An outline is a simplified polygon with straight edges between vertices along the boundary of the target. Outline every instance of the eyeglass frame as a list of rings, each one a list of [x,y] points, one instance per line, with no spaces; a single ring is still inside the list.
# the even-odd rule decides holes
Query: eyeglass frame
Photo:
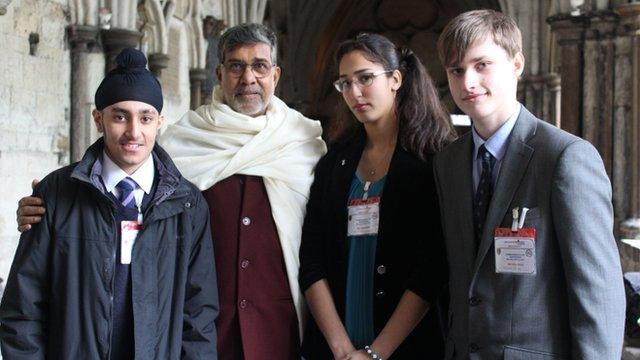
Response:
[[[361,89],[372,85],[375,78],[381,75],[389,73],[392,73],[396,70],[381,70],[376,72],[363,72],[359,74],[355,75],[350,78],[339,79],[333,82],[334,87],[338,92],[342,93],[347,89],[341,90],[341,84],[345,84],[345,81],[350,81],[349,89],[353,84],[357,84],[358,88]],[[363,84],[358,80],[352,80],[364,75],[368,75],[371,76],[371,83],[367,84]]]
[[[242,77],[246,71],[247,67],[251,67],[251,71],[255,78],[260,79],[264,78],[270,75],[272,71],[272,69],[278,66],[277,64],[272,64],[266,61],[259,61],[249,64],[242,61],[233,60],[229,61],[229,65],[222,63],[219,66],[223,67],[226,71],[228,73],[232,76],[238,78]],[[262,75],[256,72],[254,66],[259,65],[268,65],[268,69],[266,74]],[[230,67],[228,66],[233,64],[240,65],[242,66],[242,70],[236,74],[228,68]]]

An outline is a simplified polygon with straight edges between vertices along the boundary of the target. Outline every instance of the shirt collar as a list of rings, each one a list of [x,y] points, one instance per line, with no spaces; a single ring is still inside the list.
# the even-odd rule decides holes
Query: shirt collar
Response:
[[[103,181],[107,192],[112,192],[117,184],[126,177],[129,177],[135,181],[139,188],[141,188],[146,194],[150,193],[152,187],[155,174],[153,155],[150,154],[147,159],[133,174],[129,175],[113,162],[105,152],[103,152],[102,161],[103,165],[101,175]]]
[[[521,110],[521,104],[518,103],[516,110],[498,130],[488,139],[486,141],[482,139],[473,126],[472,127],[472,134],[474,145],[473,159],[476,159],[480,147],[484,144],[489,153],[498,161],[501,161],[506,151],[507,145],[507,141],[519,115]]]

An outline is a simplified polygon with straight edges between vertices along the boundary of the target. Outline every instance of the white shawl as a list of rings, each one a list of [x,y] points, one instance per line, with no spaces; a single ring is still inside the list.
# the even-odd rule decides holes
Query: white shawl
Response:
[[[202,190],[206,190],[218,182],[234,174],[256,175],[263,178],[280,241],[291,292],[299,322],[300,338],[304,325],[305,302],[298,285],[299,253],[302,226],[315,165],[321,156],[326,153],[326,147],[321,138],[322,129],[319,122],[309,119],[286,105],[282,100],[273,95],[265,116],[252,117],[236,112],[223,102],[222,90],[218,85],[214,90],[212,104],[201,106],[195,111],[189,111],[176,123],[169,126],[158,141],[169,154],[183,176]]]

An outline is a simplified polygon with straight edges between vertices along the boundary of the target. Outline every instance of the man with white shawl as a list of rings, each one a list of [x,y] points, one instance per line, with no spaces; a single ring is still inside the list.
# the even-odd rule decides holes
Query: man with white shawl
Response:
[[[299,344],[303,326],[304,300],[298,285],[298,254],[302,224],[315,164],[326,151],[319,122],[307,118],[289,107],[273,94],[280,76],[280,68],[276,65],[277,41],[274,32],[263,25],[243,24],[229,29],[221,37],[218,48],[219,66],[216,71],[220,84],[214,89],[212,103],[189,112],[180,120],[167,128],[159,140],[185,178],[198,186],[209,203],[219,288],[220,315],[217,321],[219,359],[299,359]]]

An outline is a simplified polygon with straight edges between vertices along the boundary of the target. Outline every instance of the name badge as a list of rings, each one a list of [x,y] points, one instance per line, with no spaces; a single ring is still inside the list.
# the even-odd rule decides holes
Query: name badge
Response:
[[[495,253],[495,269],[496,273],[514,274],[521,275],[536,275],[536,265],[535,242],[536,230],[533,228],[521,228],[515,231],[509,228],[497,228],[495,231],[494,245]]]
[[[132,250],[137,236],[142,226],[136,221],[121,221],[121,239],[120,243],[121,253],[120,260],[121,264],[131,264]]]
[[[377,235],[379,223],[379,211],[380,197],[371,197],[364,199],[354,199],[350,201],[348,208],[348,236],[373,235]]]

